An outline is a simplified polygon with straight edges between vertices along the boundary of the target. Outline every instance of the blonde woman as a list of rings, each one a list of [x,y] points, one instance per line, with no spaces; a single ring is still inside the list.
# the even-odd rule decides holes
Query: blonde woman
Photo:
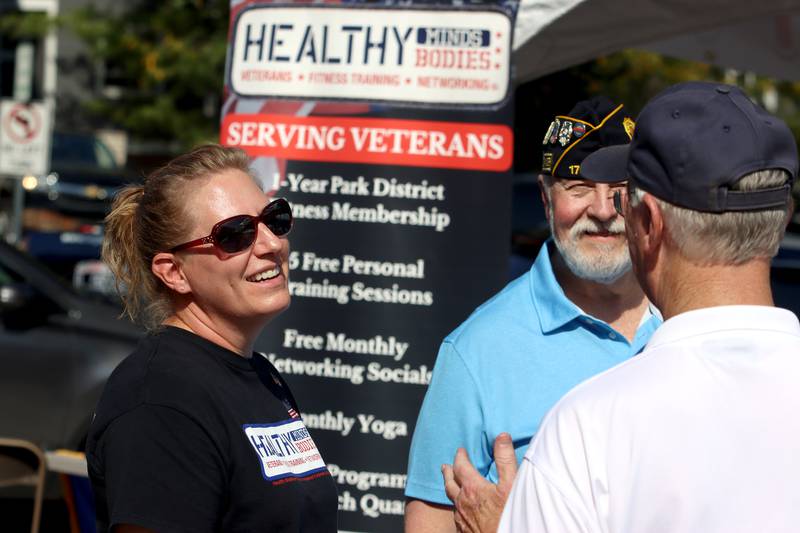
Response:
[[[119,194],[107,219],[103,258],[126,289],[123,298],[127,314],[145,324],[150,333],[109,378],[87,440],[87,458],[100,524],[114,532],[336,531],[337,495],[335,485],[320,454],[298,414],[298,408],[286,383],[267,360],[253,351],[253,345],[266,324],[289,306],[287,236],[292,225],[291,207],[284,199],[269,200],[249,172],[249,160],[242,151],[210,144],[178,157],[150,175],[141,186],[129,186]]]

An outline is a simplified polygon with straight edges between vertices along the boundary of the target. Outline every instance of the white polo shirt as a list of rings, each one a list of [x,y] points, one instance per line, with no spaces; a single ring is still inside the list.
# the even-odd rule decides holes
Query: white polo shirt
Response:
[[[705,533],[800,532],[800,325],[796,316],[787,310],[757,306],[725,306],[686,312],[663,323],[640,355],[580,384],[569,393],[549,412],[526,454],[503,513],[499,531],[519,533],[524,531],[630,533],[700,532]]]

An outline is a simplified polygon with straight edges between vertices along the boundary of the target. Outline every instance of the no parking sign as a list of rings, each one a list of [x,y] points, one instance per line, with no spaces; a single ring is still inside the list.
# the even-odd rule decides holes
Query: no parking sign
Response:
[[[43,103],[26,103],[10,100],[2,100],[0,104],[0,174],[19,175],[25,175],[29,174],[40,175],[45,174],[48,170],[51,133],[50,122],[50,114],[47,106]]]

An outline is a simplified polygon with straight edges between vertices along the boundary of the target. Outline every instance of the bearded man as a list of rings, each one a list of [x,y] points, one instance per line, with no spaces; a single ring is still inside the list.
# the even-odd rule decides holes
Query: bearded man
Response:
[[[577,103],[569,114],[556,116],[545,135],[542,170],[539,180],[552,237],[541,250],[531,269],[481,306],[442,343],[414,433],[408,465],[406,532],[455,531],[457,518],[446,493],[441,465],[452,462],[458,448],[463,448],[479,473],[494,484],[499,479],[493,451],[494,439],[510,448],[512,440],[517,463],[522,457],[544,414],[574,385],[631,357],[642,349],[661,321],[632,275],[623,218],[616,213],[612,199],[615,192],[625,189],[624,176],[606,176],[602,183],[587,180],[579,173],[583,158],[603,147],[630,143],[634,122],[623,114],[623,105],[614,105],[604,96]],[[497,521],[504,498],[485,503],[494,508]]]

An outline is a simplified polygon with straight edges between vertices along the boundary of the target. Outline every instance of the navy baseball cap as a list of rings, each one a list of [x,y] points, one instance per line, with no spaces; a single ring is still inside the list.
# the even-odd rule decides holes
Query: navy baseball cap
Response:
[[[629,143],[634,130],[634,120],[624,114],[623,105],[615,104],[605,96],[595,96],[590,99],[578,102],[568,115],[557,115],[550,124],[543,141],[542,173],[562,178],[575,179],[584,178],[579,171],[584,158],[602,147]],[[625,178],[624,173],[616,176],[620,182]]]
[[[735,86],[703,82],[687,82],[672,86],[649,101],[640,113],[630,146],[604,148],[587,157],[580,170],[587,179],[609,182],[608,176],[624,171],[635,186],[669,203],[693,210],[707,212],[748,211],[783,208],[791,196],[791,185],[798,172],[797,144],[787,125],[752,102],[742,90]],[[783,169],[790,175],[787,185],[754,191],[731,190],[731,186],[747,174],[766,169]]]

